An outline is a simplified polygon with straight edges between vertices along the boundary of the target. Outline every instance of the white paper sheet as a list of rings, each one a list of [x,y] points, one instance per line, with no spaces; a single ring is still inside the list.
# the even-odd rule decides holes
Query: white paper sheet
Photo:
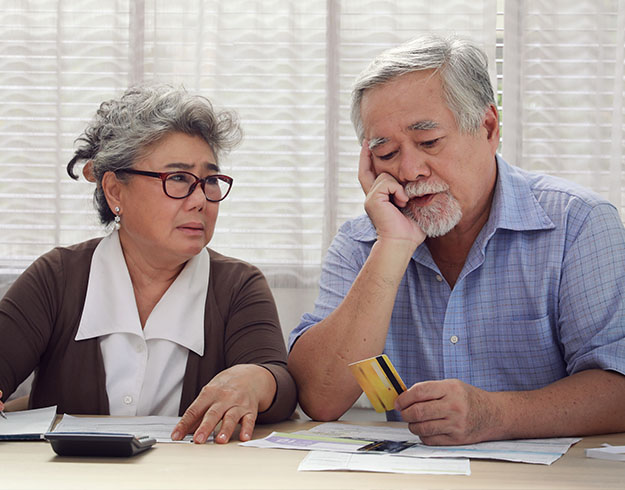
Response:
[[[418,444],[399,453],[402,457],[434,458],[453,458],[490,459],[539,464],[551,464],[562,456],[573,445],[582,438],[550,438],[548,439],[530,439],[484,442],[470,445],[452,446],[429,446]],[[308,431],[303,431],[316,435],[330,435],[336,437],[354,437],[366,439],[374,437],[372,440],[421,441],[406,428],[376,427],[362,426],[338,423],[323,423]]]
[[[442,459],[406,458],[385,454],[360,453],[356,454],[319,451],[310,451],[298,467],[298,471],[360,471],[417,474],[458,475],[470,475],[470,463],[468,459]]]
[[[614,461],[625,461],[625,446],[612,446],[606,443],[601,446],[603,447],[595,448],[590,448],[585,450],[586,457],[609,460]]]
[[[23,440],[42,439],[44,434],[50,430],[56,418],[56,406],[43,408],[13,412],[5,412],[6,419],[0,417],[0,440]]]
[[[421,442],[420,438],[409,431],[407,426],[402,428],[385,426],[365,426],[355,425],[337,422],[328,422],[316,426],[306,431],[299,432],[304,433],[330,435],[336,437],[342,437],[357,438],[365,440],[381,440],[404,441],[419,443]]]
[[[240,443],[243,446],[265,448],[288,449],[325,451],[346,452],[350,453],[356,452],[358,448],[371,442],[373,440],[362,440],[339,438],[323,435],[311,434],[304,431],[300,432],[290,433],[273,432],[263,439],[258,439]]]
[[[342,423],[323,423],[309,430],[290,433],[273,433],[261,440],[253,440],[241,444],[254,447],[344,452],[356,453],[359,448],[371,441],[386,440],[415,442],[414,446],[392,455],[396,456],[418,458],[456,458],[489,459],[538,464],[551,464],[565,454],[572,444],[578,442],[582,438],[562,438],[515,440],[487,442],[469,445],[455,446],[429,446],[419,443],[420,439],[405,428],[400,428],[377,426],[361,426]]]
[[[161,443],[172,443],[180,441],[172,441],[170,437],[172,430],[179,421],[181,417],[155,416],[127,417],[76,417],[68,415],[64,415],[62,419],[54,430],[56,432],[93,432],[100,433],[104,432],[113,433],[130,433],[139,436],[148,435],[154,438]],[[192,435],[187,435],[182,442],[192,442]],[[212,435],[208,440],[212,440]]]

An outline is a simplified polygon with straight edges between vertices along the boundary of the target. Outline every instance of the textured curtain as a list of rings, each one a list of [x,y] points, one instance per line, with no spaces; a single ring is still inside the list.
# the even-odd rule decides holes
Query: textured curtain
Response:
[[[521,0],[505,2],[503,94],[503,156],[511,162],[528,169],[559,175],[593,189],[618,206],[623,218],[623,189],[625,163],[624,148],[625,133],[623,98],[625,90],[624,70],[625,56],[625,0],[593,0],[572,2],[564,0]]]
[[[179,84],[209,97],[217,107],[235,109],[240,115],[246,139],[224,162],[224,171],[235,178],[232,194],[222,204],[212,247],[228,255],[238,256],[260,266],[274,287],[315,287],[323,254],[341,222],[362,212],[363,197],[356,179],[358,147],[349,118],[349,93],[354,76],[382,49],[430,31],[472,36],[488,51],[496,80],[496,0],[435,2],[411,0],[260,0],[196,1],[0,0],[1,29],[0,90],[0,271],[15,274],[51,247],[74,243],[104,233],[93,212],[91,183],[70,181],[64,167],[72,155],[74,141],[102,100],[119,95],[128,85],[154,80]]]

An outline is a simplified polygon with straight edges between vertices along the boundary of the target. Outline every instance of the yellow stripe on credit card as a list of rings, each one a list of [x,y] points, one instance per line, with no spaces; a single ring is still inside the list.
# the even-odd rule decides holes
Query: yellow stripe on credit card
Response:
[[[350,370],[365,393],[373,407],[378,412],[382,412],[394,409],[394,402],[398,395],[406,390],[406,386],[395,369],[387,355],[385,354],[349,364]]]

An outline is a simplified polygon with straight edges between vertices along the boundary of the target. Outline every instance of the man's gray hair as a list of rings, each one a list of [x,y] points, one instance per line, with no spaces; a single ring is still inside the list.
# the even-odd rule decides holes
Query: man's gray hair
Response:
[[[351,110],[351,118],[360,143],[364,140],[364,130],[361,114],[361,104],[365,91],[390,81],[404,74],[424,70],[433,70],[441,76],[443,93],[449,108],[453,114],[460,131],[467,133],[475,133],[481,125],[486,111],[495,101],[488,71],[488,59],[484,52],[471,41],[455,37],[444,38],[434,35],[428,35],[410,41],[385,51],[375,58],[363,72],[356,79],[352,93]]]
[[[102,187],[102,178],[105,173],[131,168],[140,158],[144,157],[150,146],[172,133],[177,132],[200,137],[207,143],[217,158],[240,142],[242,135],[237,116],[231,111],[216,112],[209,100],[202,96],[189,94],[183,87],[178,88],[165,84],[151,84],[129,88],[121,97],[103,102],[85,130],[76,141],[81,143],[67,167],[68,174],[74,179],[78,178],[73,168],[80,161],[92,161],[92,173],[96,182],[94,204],[104,225],[114,221],[114,216],[107,203]]]

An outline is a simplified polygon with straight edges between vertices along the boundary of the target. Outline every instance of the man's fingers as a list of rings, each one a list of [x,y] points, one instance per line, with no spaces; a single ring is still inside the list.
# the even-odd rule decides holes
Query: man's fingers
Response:
[[[424,382],[416,383],[406,391],[399,395],[395,402],[395,409],[401,411],[414,404],[417,403],[434,400],[438,400],[444,397],[446,393],[442,382],[438,381],[426,381]]]
[[[368,145],[369,145],[368,140],[364,140],[361,147],[359,162],[358,179],[365,194],[368,194],[376,178],[376,176],[371,158],[371,152]]]
[[[445,406],[436,400],[434,401],[418,402],[410,405],[400,412],[400,413],[404,421],[411,423],[416,423],[440,420],[445,417]]]

